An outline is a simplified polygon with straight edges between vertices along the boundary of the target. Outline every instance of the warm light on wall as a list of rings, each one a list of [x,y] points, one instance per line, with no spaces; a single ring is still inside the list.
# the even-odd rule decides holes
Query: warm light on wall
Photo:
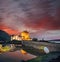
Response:
[[[11,36],[11,40],[22,40],[20,36],[16,35],[12,35],[14,36]]]
[[[25,31],[21,32],[22,41],[23,40],[31,40],[29,33],[30,32]]]

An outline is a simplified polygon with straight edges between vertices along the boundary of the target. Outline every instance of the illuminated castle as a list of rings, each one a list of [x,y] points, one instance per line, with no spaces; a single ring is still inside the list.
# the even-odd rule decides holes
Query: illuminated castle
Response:
[[[21,32],[22,41],[23,40],[31,40],[29,32],[25,31]]]
[[[13,35],[11,36],[11,40],[31,40],[29,32],[25,31],[24,31],[19,34],[21,35]]]
[[[22,40],[20,35],[11,35],[11,40]]]

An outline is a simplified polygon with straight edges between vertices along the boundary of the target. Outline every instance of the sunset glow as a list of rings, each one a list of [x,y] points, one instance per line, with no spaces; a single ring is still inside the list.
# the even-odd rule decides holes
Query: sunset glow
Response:
[[[60,2],[59,4],[60,0],[9,0],[3,1],[5,0],[0,0],[1,1],[0,8],[1,9],[0,12],[1,16],[0,14],[0,29],[5,31],[10,34],[18,34],[16,33],[21,32],[25,30],[26,30],[31,33],[35,34],[36,38],[37,33],[38,31],[38,33],[43,35],[43,38],[45,36],[44,33],[45,35],[47,31],[51,32],[52,31],[56,31],[56,33],[52,34],[51,35],[52,36],[54,36],[57,32],[58,34],[58,32],[60,29]],[[48,38],[50,35],[50,34],[49,33],[47,36]],[[32,31],[36,31],[37,32],[32,32]],[[40,36],[42,35],[38,35],[38,37]],[[60,31],[59,34],[60,36]],[[42,33],[41,31],[42,29]]]
[[[14,30],[6,26],[0,25],[0,30],[2,30],[6,32],[11,35],[15,34],[19,34],[20,32],[16,30]]]

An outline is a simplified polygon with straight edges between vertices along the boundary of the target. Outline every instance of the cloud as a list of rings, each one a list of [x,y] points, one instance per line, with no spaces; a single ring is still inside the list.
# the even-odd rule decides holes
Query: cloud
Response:
[[[4,24],[9,27],[13,29],[19,30],[23,31],[21,30],[27,30],[25,29],[30,30],[28,29],[33,30],[38,30],[42,29],[53,30],[60,30],[60,16],[59,18],[60,14],[59,16],[60,12],[60,8],[58,7],[60,7],[59,0],[52,0],[54,1],[50,0],[46,1],[48,0],[0,0],[0,4],[1,2],[0,7],[0,24]]]
[[[30,33],[30,37],[33,38],[37,38],[41,40],[42,39],[48,40],[55,39],[60,39],[60,30],[41,30],[36,32]]]

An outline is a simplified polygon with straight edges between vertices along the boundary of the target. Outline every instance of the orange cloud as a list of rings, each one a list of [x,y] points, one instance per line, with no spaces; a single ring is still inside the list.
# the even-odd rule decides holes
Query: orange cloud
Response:
[[[0,30],[2,30],[6,32],[11,35],[14,34],[18,34],[20,32],[16,30],[14,30],[6,26],[0,25]]]

